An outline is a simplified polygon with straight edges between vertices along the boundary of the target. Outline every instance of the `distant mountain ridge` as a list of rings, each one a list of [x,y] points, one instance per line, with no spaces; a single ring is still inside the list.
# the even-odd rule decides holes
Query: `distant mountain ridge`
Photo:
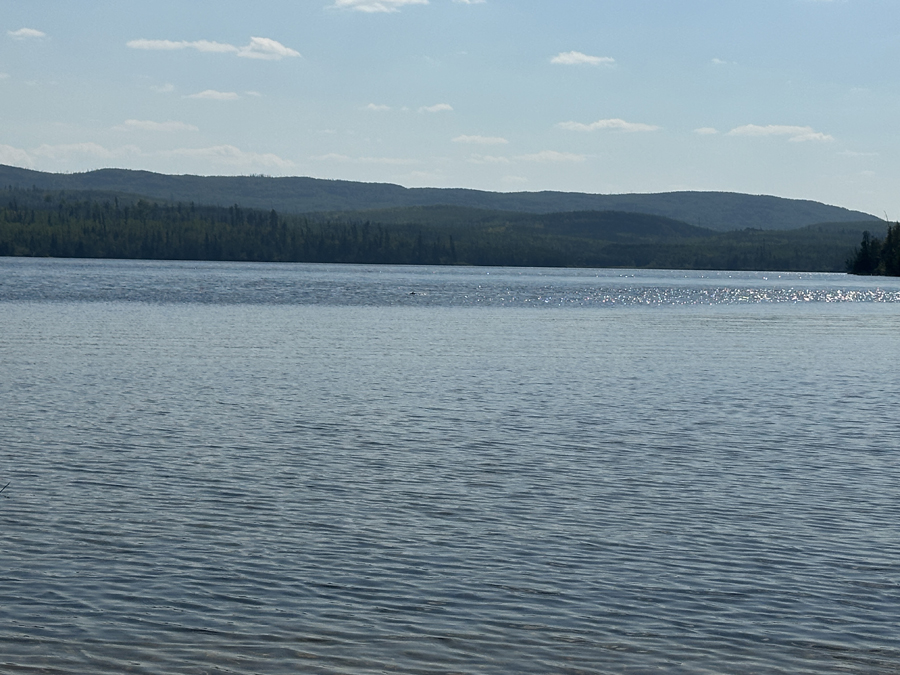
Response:
[[[270,209],[285,213],[351,212],[367,210],[440,205],[528,213],[549,213],[595,211],[614,211],[655,215],[718,231],[747,229],[790,230],[825,222],[880,221],[876,216],[813,201],[725,192],[681,192],[610,195],[552,191],[501,193],[459,188],[406,188],[395,184],[358,182],[298,177],[165,175],[146,171],[106,169],[74,174],[54,174],[0,165],[0,186],[58,190],[117,192],[144,196],[156,200],[226,206],[236,204],[249,208]]]

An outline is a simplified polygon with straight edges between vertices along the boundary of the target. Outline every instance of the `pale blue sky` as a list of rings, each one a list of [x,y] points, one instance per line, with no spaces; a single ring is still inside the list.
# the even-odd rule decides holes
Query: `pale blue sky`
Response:
[[[900,4],[895,0],[483,0],[294,0],[288,1],[0,0],[0,163],[66,173],[110,166],[174,173],[296,175],[398,183],[407,186],[468,187],[491,190],[567,190],[591,192],[653,192],[688,189],[762,193],[815,200],[900,218],[900,143],[896,129],[900,103]]]

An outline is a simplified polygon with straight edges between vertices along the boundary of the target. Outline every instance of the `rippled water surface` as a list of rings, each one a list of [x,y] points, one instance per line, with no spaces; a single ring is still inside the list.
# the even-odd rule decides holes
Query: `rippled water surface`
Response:
[[[900,673],[900,280],[851,278],[841,275],[532,270],[0,259],[0,486],[10,484],[0,497],[0,673]]]

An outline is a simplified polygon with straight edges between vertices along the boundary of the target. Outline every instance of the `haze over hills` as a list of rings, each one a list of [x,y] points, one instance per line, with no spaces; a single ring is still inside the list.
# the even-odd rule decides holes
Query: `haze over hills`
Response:
[[[299,177],[280,178],[260,176],[177,176],[122,169],[107,169],[75,174],[53,174],[0,165],[0,186],[57,190],[128,193],[156,200],[226,206],[237,204],[247,208],[270,209],[285,213],[351,212],[441,205],[477,209],[526,213],[549,213],[595,211],[614,211],[655,215],[718,231],[742,230],[748,228],[768,230],[790,230],[826,222],[881,221],[873,215],[816,202],[761,195],[714,192],[682,192],[611,195],[561,192],[533,192],[499,193],[457,188],[406,188],[395,184],[367,183]]]

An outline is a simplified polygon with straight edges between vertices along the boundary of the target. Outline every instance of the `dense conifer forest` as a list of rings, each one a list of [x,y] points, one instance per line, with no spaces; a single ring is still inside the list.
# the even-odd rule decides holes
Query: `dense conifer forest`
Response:
[[[854,274],[865,275],[879,275],[900,276],[900,223],[896,223],[888,228],[886,235],[883,240],[877,237],[873,237],[869,230],[864,232],[861,244],[856,250],[854,256],[848,262],[848,271]]]
[[[844,271],[863,230],[874,229],[871,222],[816,225],[796,230],[717,232],[661,216],[605,211],[535,214],[436,206],[360,212],[296,215],[266,210],[159,202],[121,193],[48,191],[39,189],[6,188],[0,195],[0,255],[138,259],[405,264],[451,264],[516,266],[593,267],[815,271]],[[884,242],[870,236],[865,251],[887,251],[900,233],[892,228]],[[888,274],[892,263],[879,263]]]

